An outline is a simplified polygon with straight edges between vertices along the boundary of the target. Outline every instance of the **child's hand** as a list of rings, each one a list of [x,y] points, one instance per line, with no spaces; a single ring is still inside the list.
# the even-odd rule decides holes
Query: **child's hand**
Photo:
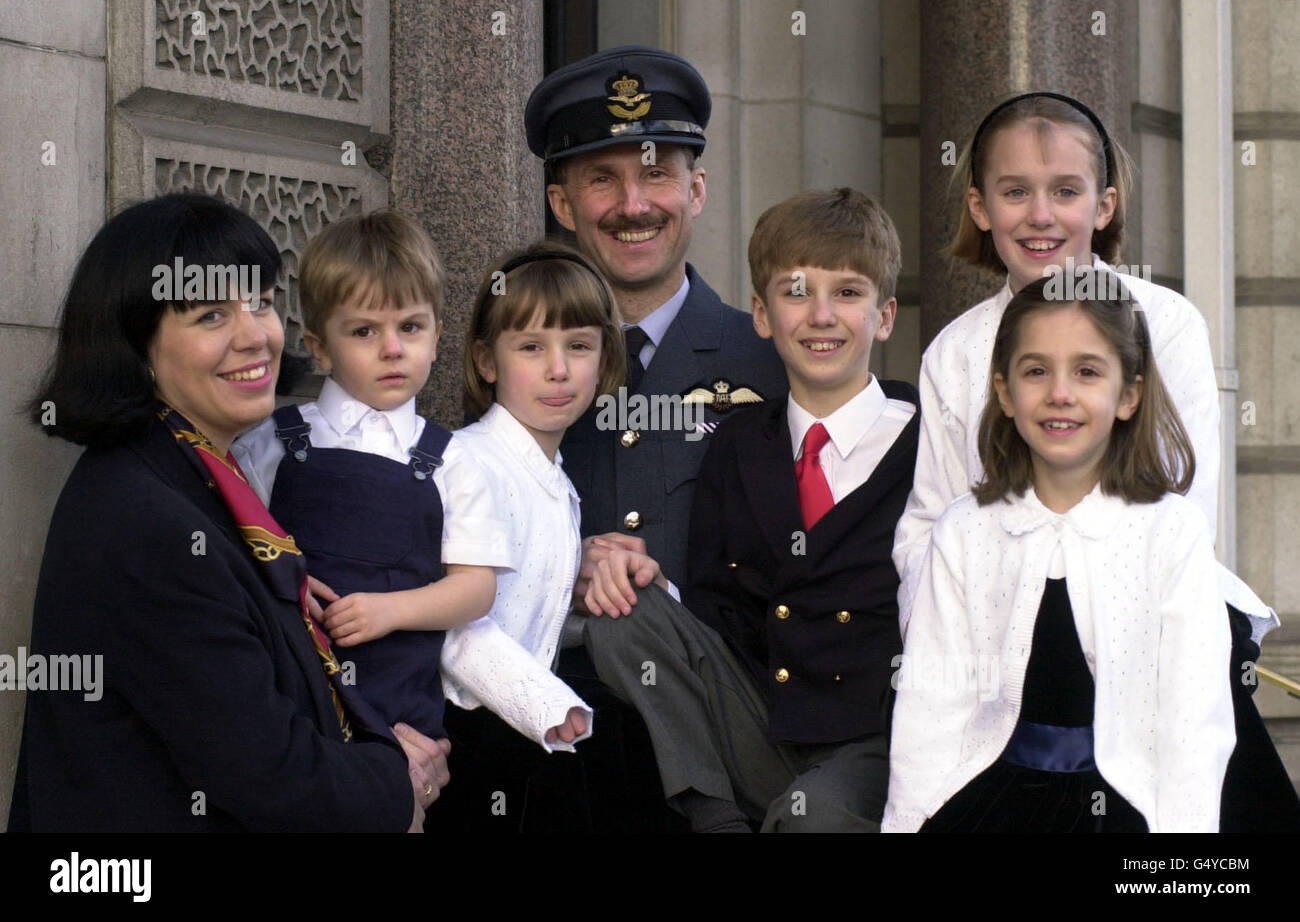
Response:
[[[390,614],[382,593],[353,593],[330,604],[324,611],[320,619],[322,625],[330,635],[332,641],[340,646],[347,647],[384,637],[393,630]]]
[[[323,610],[317,598],[324,600],[326,605],[339,599],[339,595],[327,585],[309,574],[307,577],[308,587],[306,602],[309,614],[315,620],[320,623],[323,616]]]
[[[637,601],[636,588],[643,588],[653,582],[666,589],[667,585],[657,562],[646,554],[620,547],[614,547],[593,567],[588,590],[584,599],[587,609],[594,615],[607,614],[614,618],[630,614]]]
[[[554,743],[557,738],[566,743],[571,743],[586,732],[587,726],[585,715],[582,709],[577,706],[570,708],[563,723],[546,731],[545,737],[546,743]]]
[[[579,572],[574,589],[574,607],[584,604],[592,578],[599,563],[607,558],[612,549],[621,547],[644,555],[647,549],[644,539],[615,532],[591,536],[582,541],[582,555]]]

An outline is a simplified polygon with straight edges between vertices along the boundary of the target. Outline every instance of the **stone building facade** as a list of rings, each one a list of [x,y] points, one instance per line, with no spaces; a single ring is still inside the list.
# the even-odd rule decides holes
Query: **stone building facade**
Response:
[[[905,253],[897,331],[873,359],[881,375],[915,381],[922,348],[943,324],[1000,283],[951,266],[941,251],[955,224],[947,143],[960,149],[989,105],[1014,92],[1043,87],[1086,98],[1139,163],[1139,186],[1125,262],[1150,266],[1154,280],[1185,291],[1210,320],[1223,399],[1225,455],[1219,553],[1282,615],[1284,626],[1267,641],[1262,664],[1300,678],[1300,534],[1286,524],[1300,518],[1300,250],[1300,6],[1293,0],[978,0],[958,3],[941,0],[562,0],[18,0],[0,5],[0,84],[8,89],[0,115],[0,381],[0,541],[9,569],[0,591],[0,654],[14,655],[29,637],[32,598],[49,514],[77,451],[43,435],[17,413],[43,373],[55,342],[59,305],[77,255],[106,217],[130,201],[171,190],[197,189],[227,198],[260,220],[281,248],[285,268],[276,290],[293,349],[300,340],[295,272],[308,238],[340,217],[391,204],[425,223],[449,267],[447,329],[422,409],[449,426],[458,424],[460,343],[478,276],[497,253],[541,235],[546,221],[541,169],[524,144],[523,100],[546,68],[600,48],[636,42],[674,50],[699,67],[715,98],[707,152],[708,198],[689,256],[726,301],[744,307],[750,296],[744,246],[760,212],[802,188],[855,185],[882,201],[898,225]],[[1265,682],[1257,697],[1295,778],[1300,775],[1300,702]],[[6,815],[22,717],[22,692],[0,693],[0,816]]]

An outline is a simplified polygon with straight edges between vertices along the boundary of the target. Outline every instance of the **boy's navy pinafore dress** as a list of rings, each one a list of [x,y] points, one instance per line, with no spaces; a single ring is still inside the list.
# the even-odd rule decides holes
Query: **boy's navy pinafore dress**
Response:
[[[292,535],[306,557],[307,571],[343,597],[356,592],[386,592],[419,588],[441,578],[442,501],[432,475],[450,439],[451,433],[428,420],[407,465],[370,453],[346,449],[324,449],[310,444],[310,428],[296,406],[286,406],[274,411],[276,434],[287,451],[277,470],[269,508],[274,518]],[[439,668],[444,631],[398,631],[355,647],[334,647],[341,663],[353,662],[357,689],[390,725],[402,720],[428,737],[444,737],[443,721],[445,702]]]

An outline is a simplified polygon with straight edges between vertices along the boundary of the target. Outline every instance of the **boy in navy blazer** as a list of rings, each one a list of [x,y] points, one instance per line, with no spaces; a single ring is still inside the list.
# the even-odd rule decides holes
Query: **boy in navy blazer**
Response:
[[[896,601],[898,577],[891,560],[893,534],[911,486],[919,427],[919,396],[909,384],[877,380],[869,371],[870,346],[889,337],[897,309],[893,291],[901,262],[899,239],[885,211],[859,191],[805,192],[765,212],[750,242],[753,323],[760,336],[772,339],[785,366],[791,394],[736,413],[717,428],[702,465],[694,497],[683,608],[664,593],[655,562],[620,549],[607,577],[595,579],[589,596],[609,617],[589,617],[585,624],[600,677],[639,708],[650,730],[666,795],[697,831],[744,831],[754,822],[767,831],[877,831],[886,797],[892,661],[901,650]]]

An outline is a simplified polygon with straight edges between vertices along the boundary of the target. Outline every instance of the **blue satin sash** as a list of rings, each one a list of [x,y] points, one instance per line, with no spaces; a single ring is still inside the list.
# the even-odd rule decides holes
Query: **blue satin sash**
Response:
[[[1001,755],[1001,759],[1019,766],[1051,772],[1070,773],[1089,771],[1095,767],[1092,726],[1066,727],[1035,723],[1022,720],[1017,723],[1011,739]]]

